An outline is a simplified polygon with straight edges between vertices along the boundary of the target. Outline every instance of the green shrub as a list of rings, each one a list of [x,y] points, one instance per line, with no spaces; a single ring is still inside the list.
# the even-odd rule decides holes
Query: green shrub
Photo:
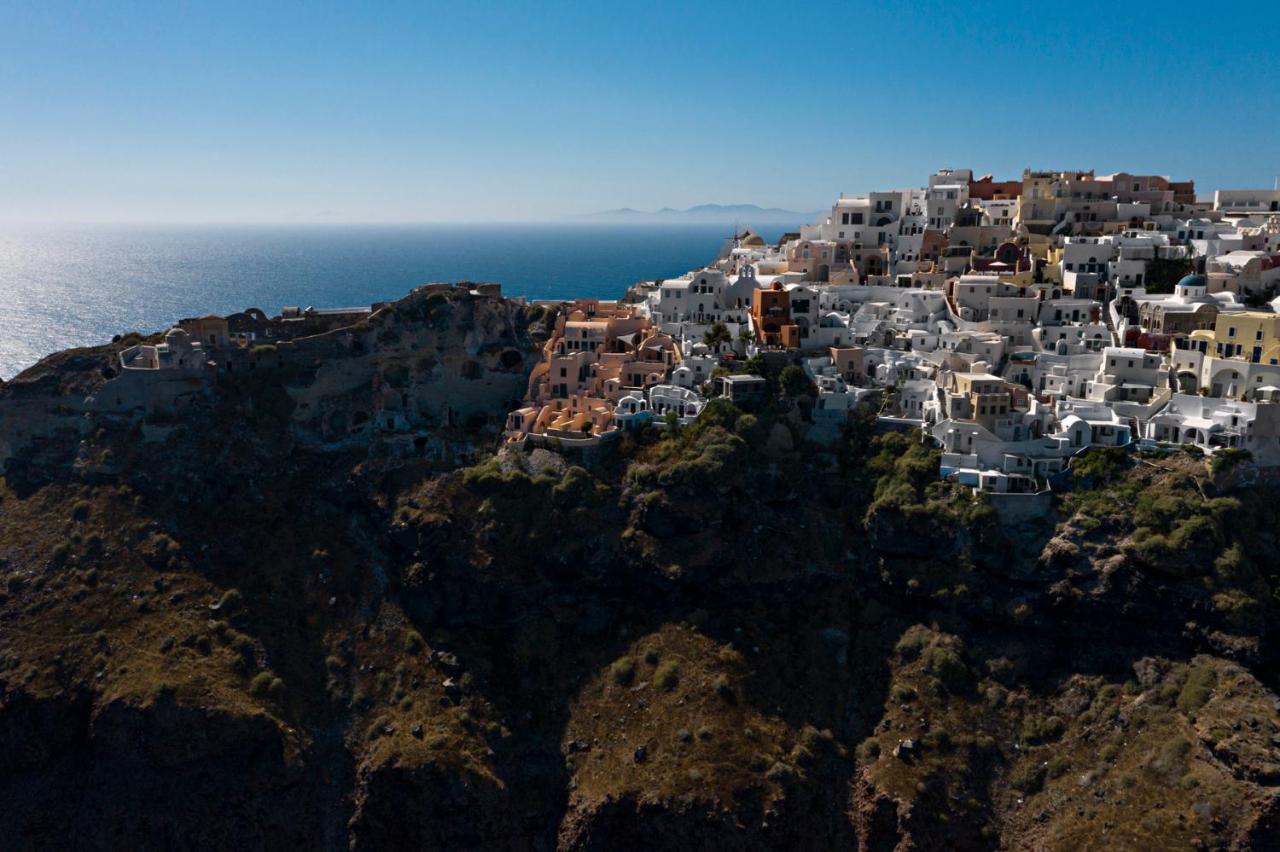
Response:
[[[910,662],[918,658],[931,637],[931,631],[923,625],[916,625],[907,629],[895,645],[895,650],[902,662]]]
[[[899,703],[906,703],[912,701],[917,697],[917,693],[915,689],[909,685],[901,684],[896,684],[891,691],[891,696],[893,700]]]
[[[1177,697],[1177,706],[1180,711],[1187,714],[1193,713],[1203,707],[1208,701],[1216,684],[1216,672],[1209,666],[1194,665],[1190,668],[1185,682]]]
[[[871,501],[864,514],[864,527],[875,533],[882,520],[887,522],[896,538],[905,537],[936,543],[936,549],[948,548],[956,538],[958,530],[966,525],[978,534],[995,517],[985,497],[973,495],[969,489],[954,482],[938,479],[941,451],[924,445],[918,440],[899,433],[888,433],[874,437],[865,456],[859,453],[855,441],[850,442],[844,464],[852,477],[859,481],[874,481]]]
[[[679,684],[679,666],[673,661],[668,660],[660,664],[657,668],[654,675],[654,683],[658,689],[664,692],[670,692]]]
[[[1024,719],[1022,730],[1022,737],[1027,742],[1033,744],[1055,741],[1061,737],[1065,730],[1065,723],[1060,717],[1054,716],[1043,718],[1031,716]]]
[[[635,659],[629,656],[624,656],[614,661],[610,667],[610,675],[615,684],[622,686],[628,686],[633,680],[635,675],[636,665]]]
[[[1074,458],[1071,464],[1074,479],[1085,480],[1095,484],[1108,483],[1120,477],[1131,464],[1129,453],[1124,447],[1106,447],[1087,450]]]
[[[1251,451],[1233,448],[1224,448],[1216,451],[1213,455],[1211,461],[1211,469],[1215,474],[1231,470],[1242,462],[1252,458]]]
[[[1239,542],[1235,542],[1214,560],[1214,577],[1218,583],[1228,585],[1240,583],[1247,577],[1247,569],[1246,558]]]
[[[779,761],[773,764],[766,773],[765,777],[769,780],[780,784],[784,784],[789,781],[795,776],[795,772],[794,768],[783,762]]]
[[[942,729],[934,729],[924,733],[921,737],[921,743],[923,747],[933,750],[945,751],[951,748],[952,742],[949,733]]]
[[[703,342],[710,348],[714,350],[719,344],[732,342],[732,337],[726,326],[723,322],[716,320],[704,334]]]
[[[253,640],[247,635],[229,627],[223,632],[223,638],[229,647],[246,660],[251,660],[254,654],[255,648]]]
[[[1015,768],[1009,777],[1009,782],[1012,787],[1029,795],[1036,793],[1042,788],[1048,770],[1044,763],[1036,762],[1025,762]]]
[[[1215,611],[1224,616],[1229,624],[1237,630],[1252,632],[1263,630],[1266,622],[1266,608],[1260,601],[1238,590],[1232,590],[1228,592],[1215,594],[1213,600]]]
[[[738,420],[734,427],[735,433],[750,445],[757,446],[763,442],[764,434],[757,417],[750,414],[743,414]]]
[[[269,671],[262,671],[255,675],[250,682],[250,692],[256,697],[276,700],[282,695],[284,686],[283,681]]]
[[[215,610],[221,613],[228,613],[236,611],[241,605],[243,601],[241,593],[236,589],[232,588],[225,591],[214,606]]]
[[[1149,764],[1152,770],[1169,782],[1179,778],[1186,773],[1187,760],[1192,748],[1191,743],[1182,737],[1175,737],[1165,742]]]
[[[367,730],[367,738],[371,741],[375,740],[384,735],[392,732],[392,724],[390,718],[384,715],[375,718],[369,726]]]
[[[949,692],[956,693],[965,690],[970,684],[970,672],[957,652],[942,644],[933,644],[922,653],[922,659],[925,670],[936,677]]]
[[[809,393],[813,386],[807,375],[802,368],[796,365],[789,365],[780,372],[779,383],[783,391],[787,396],[796,397]]]

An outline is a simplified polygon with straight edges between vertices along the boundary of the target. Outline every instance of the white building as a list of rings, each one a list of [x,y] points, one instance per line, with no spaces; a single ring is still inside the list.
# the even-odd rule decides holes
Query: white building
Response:
[[[1146,440],[1158,444],[1195,445],[1208,454],[1229,448],[1249,451],[1256,462],[1266,465],[1280,464],[1280,402],[1280,387],[1271,389],[1271,401],[1262,403],[1243,402],[1226,399],[1203,398],[1197,395],[1176,394],[1165,409],[1153,417],[1146,427]]]

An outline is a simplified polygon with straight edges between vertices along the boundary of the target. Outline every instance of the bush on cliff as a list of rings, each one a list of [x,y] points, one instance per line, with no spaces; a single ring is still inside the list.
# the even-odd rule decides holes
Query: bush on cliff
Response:
[[[537,551],[531,544],[563,552],[589,546],[592,537],[582,535],[583,531],[600,529],[608,524],[604,514],[616,505],[611,487],[581,466],[571,466],[561,477],[543,472],[533,476],[516,467],[509,459],[502,461],[496,456],[485,462],[465,469],[460,477],[461,487],[480,503],[471,515],[497,547],[510,549],[511,553],[534,557]]]
[[[870,444],[871,456],[864,468],[875,479],[873,498],[864,515],[864,526],[877,536],[877,544],[905,546],[913,543],[927,549],[935,549],[943,539],[954,539],[958,530],[963,527],[978,532],[993,520],[992,509],[982,498],[972,494],[968,488],[938,478],[940,452],[898,432],[876,436]]]
[[[1076,481],[1096,485],[1111,483],[1120,477],[1131,465],[1131,458],[1128,451],[1121,447],[1106,447],[1104,448],[1092,448],[1076,456],[1071,463],[1073,476]]]

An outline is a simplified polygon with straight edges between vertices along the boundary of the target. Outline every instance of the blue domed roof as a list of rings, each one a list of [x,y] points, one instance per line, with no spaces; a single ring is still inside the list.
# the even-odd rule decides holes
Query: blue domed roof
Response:
[[[1207,287],[1207,282],[1205,276],[1195,274],[1188,274],[1178,281],[1178,287]]]

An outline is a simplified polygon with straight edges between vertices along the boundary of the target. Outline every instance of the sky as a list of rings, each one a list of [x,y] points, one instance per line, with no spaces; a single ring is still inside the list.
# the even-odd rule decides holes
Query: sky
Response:
[[[918,186],[939,167],[964,167],[1010,179],[1027,167],[1154,173],[1196,178],[1198,191],[1271,185],[1280,170],[1280,74],[1255,6],[1181,2],[838,2],[538,2],[216,3],[40,0],[21,4],[0,0],[0,223],[298,223],[552,220],[601,209],[745,202],[809,212],[830,204],[839,193]]]

